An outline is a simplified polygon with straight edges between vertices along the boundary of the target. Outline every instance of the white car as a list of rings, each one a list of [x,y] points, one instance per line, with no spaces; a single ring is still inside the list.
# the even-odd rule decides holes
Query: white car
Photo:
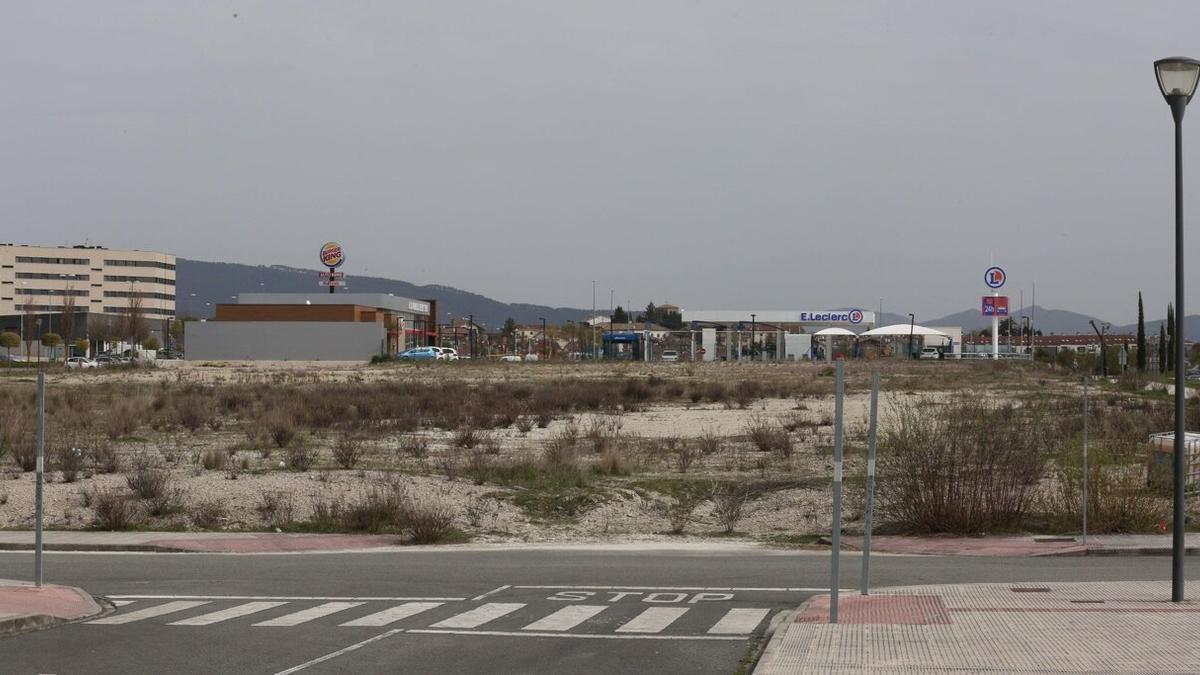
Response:
[[[66,362],[66,367],[70,369],[77,369],[98,368],[98,362],[86,357],[69,357]]]
[[[679,355],[677,351],[673,350],[664,350],[661,355],[661,360],[664,362],[677,362],[679,359]]]
[[[442,347],[436,348],[441,352],[437,360],[456,361],[460,359],[460,358],[456,350],[452,348]]]
[[[500,362],[511,363],[519,363],[523,361],[522,357],[519,355],[505,355],[500,357]]]
[[[933,347],[924,347],[920,354],[920,359],[937,359],[941,358],[940,352],[937,348]]]

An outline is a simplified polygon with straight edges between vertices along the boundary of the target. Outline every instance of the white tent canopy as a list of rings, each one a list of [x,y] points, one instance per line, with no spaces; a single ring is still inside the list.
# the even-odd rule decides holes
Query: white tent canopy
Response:
[[[949,335],[941,331],[919,325],[905,324],[893,324],[867,331],[862,334],[863,337],[892,336],[906,336],[910,335],[917,336],[936,336],[950,339]]]
[[[850,330],[838,327],[830,327],[813,333],[814,336],[856,336],[857,334]]]

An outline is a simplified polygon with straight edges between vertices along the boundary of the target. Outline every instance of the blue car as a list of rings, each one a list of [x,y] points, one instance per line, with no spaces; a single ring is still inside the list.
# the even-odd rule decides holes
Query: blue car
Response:
[[[407,350],[397,355],[397,359],[409,361],[428,361],[438,360],[440,356],[440,352],[434,347],[416,347]]]

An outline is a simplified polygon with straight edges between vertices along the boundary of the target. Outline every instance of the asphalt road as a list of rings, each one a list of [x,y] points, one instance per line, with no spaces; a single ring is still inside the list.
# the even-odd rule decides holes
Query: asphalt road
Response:
[[[46,580],[80,587],[120,604],[116,612],[102,619],[0,640],[0,662],[4,673],[262,673],[305,672],[507,673],[736,672],[778,611],[793,608],[829,582],[829,554],[762,550],[413,550],[368,553],[279,555],[134,554],[46,554]],[[947,558],[878,555],[871,560],[874,586],[993,581],[1146,580],[1169,577],[1169,557]],[[29,553],[0,553],[0,578],[28,579],[33,559]],[[842,588],[858,587],[859,556],[843,556]],[[1188,578],[1200,579],[1200,558],[1188,559]]]

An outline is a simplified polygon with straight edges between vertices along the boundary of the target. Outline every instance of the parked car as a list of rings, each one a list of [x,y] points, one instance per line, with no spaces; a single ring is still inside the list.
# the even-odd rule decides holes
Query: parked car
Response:
[[[94,360],[94,361],[98,367],[104,367],[118,365],[122,365],[122,361],[117,357],[109,355],[99,355]]]
[[[397,359],[409,361],[434,361],[442,358],[440,350],[435,347],[413,347],[397,355]]]
[[[460,359],[460,357],[454,348],[442,347],[437,348],[441,354],[438,359],[450,361],[456,361]]]
[[[505,355],[500,357],[500,362],[513,363],[519,363],[523,361],[522,357],[519,355]]]
[[[935,347],[926,347],[921,350],[920,357],[922,359],[941,359],[941,352]]]
[[[677,362],[679,358],[678,352],[674,350],[664,350],[661,355],[661,360],[664,362]]]
[[[66,367],[70,369],[85,369],[98,367],[97,363],[91,359],[86,357],[71,357],[66,360]]]

